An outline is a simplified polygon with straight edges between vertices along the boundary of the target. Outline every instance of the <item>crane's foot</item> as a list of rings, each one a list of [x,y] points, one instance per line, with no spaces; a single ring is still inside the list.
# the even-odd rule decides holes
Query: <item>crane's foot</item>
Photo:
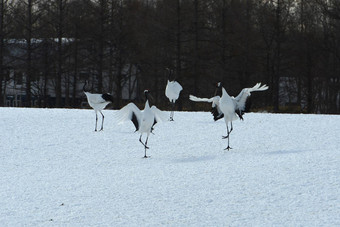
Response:
[[[170,118],[169,121],[174,121],[174,119],[172,118]]]
[[[142,158],[149,158],[151,156],[146,156],[146,155]]]
[[[228,144],[228,147],[223,150],[228,150],[228,152],[231,148],[232,149]]]

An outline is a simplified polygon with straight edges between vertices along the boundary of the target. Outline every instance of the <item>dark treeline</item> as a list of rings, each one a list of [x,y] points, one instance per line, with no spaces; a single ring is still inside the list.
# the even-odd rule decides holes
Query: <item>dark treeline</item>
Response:
[[[178,106],[187,111],[209,106],[189,102],[188,97],[189,93],[202,97],[211,97],[214,92],[214,83],[222,81],[224,86],[231,95],[237,95],[242,88],[252,86],[259,82],[266,83],[271,88],[267,91],[255,95],[254,104],[255,108],[276,112],[285,111],[316,113],[340,113],[340,0],[334,0],[0,0],[0,106],[5,106],[7,84],[21,80],[25,95],[24,106],[32,106],[32,97],[38,97],[38,106],[46,106],[48,94],[52,91],[55,97],[54,107],[79,107],[82,87],[86,78],[90,82],[92,92],[111,92],[116,98],[115,108],[121,107],[129,99],[134,99],[133,90],[140,98],[144,89],[152,89],[155,105],[164,106],[167,102],[164,93],[167,77],[166,67],[173,71],[173,75],[184,87]],[[125,84],[129,81],[128,97],[123,97]],[[22,74],[24,79],[17,78]]]

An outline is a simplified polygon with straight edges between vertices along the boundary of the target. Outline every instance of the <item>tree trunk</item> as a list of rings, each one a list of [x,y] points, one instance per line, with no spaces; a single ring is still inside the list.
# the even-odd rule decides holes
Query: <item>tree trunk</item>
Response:
[[[3,89],[3,82],[5,77],[4,74],[4,34],[5,34],[4,29],[4,20],[5,8],[5,4],[4,0],[1,0],[0,3],[0,106],[4,106],[4,102]]]
[[[182,78],[181,77],[182,66],[181,51],[181,4],[181,0],[177,0],[177,22],[176,41],[176,79]],[[178,99],[177,104],[178,102],[178,109],[181,110],[182,110],[182,103],[181,99]]]
[[[44,103],[43,107],[48,107],[48,96],[47,98],[48,90],[48,81],[50,72],[49,65],[49,56],[50,46],[48,42],[48,40],[45,40],[43,52],[44,60],[44,78],[43,93],[43,97]]]
[[[31,90],[32,70],[32,42],[31,44],[32,38],[32,20],[33,0],[28,0],[27,15],[28,16],[27,21],[27,35],[26,39],[27,47],[26,69],[26,90],[25,88],[26,95],[25,102],[24,106],[29,107],[31,106],[31,100],[32,102],[31,94]]]
[[[194,76],[194,82],[193,93],[196,94],[197,94],[198,86],[198,82],[200,78],[198,67],[199,65],[199,36],[199,30],[198,25],[199,13],[198,14],[199,7],[199,0],[194,0],[194,57],[194,61],[193,68],[194,66],[193,74],[194,72],[193,78]],[[192,104],[194,103],[192,102],[191,102]]]
[[[247,0],[246,3],[246,18],[244,42],[245,46],[245,50],[243,58],[243,60],[242,75],[239,77],[240,85],[241,88],[245,87],[249,84],[247,84],[249,76],[249,62],[250,56],[249,58],[250,52],[250,28],[251,30],[250,21],[251,17],[250,12],[250,0]]]
[[[311,67],[312,67],[312,63],[311,54],[308,47],[307,52],[307,89],[307,112],[309,113],[313,113],[314,109],[314,105],[313,90],[313,77]],[[321,96],[318,98],[321,99]]]
[[[282,34],[281,21],[282,17],[281,12],[281,0],[278,0],[276,8],[276,26],[275,30],[276,34],[276,40],[275,61],[275,68],[273,84],[273,100],[274,112],[278,112],[279,110],[279,85],[280,77],[281,71],[280,73],[281,67],[281,40]]]
[[[63,0],[58,0],[58,19],[57,28],[58,26],[57,33],[58,38],[57,49],[58,54],[57,65],[57,69],[56,88],[56,107],[62,107],[62,82],[61,84],[62,79],[63,55],[62,45],[63,39],[62,41],[63,35],[63,23],[64,9]]]
[[[123,65],[122,60],[121,51],[118,52],[120,52],[117,60],[117,67],[116,84],[117,89],[116,92],[117,96],[115,108],[120,108],[122,97],[122,71]]]
[[[223,0],[222,5],[222,15],[221,28],[222,26],[221,36],[220,38],[222,42],[221,45],[221,67],[221,73],[220,78],[224,78],[226,74],[227,69],[226,64],[226,54],[227,44],[226,40],[227,36],[226,23],[226,13],[227,5],[226,0]]]
[[[74,29],[76,29],[75,34],[74,52],[74,72],[73,79],[72,96],[72,106],[75,108],[77,105],[76,99],[77,97],[77,92],[78,74],[78,35],[77,28]]]

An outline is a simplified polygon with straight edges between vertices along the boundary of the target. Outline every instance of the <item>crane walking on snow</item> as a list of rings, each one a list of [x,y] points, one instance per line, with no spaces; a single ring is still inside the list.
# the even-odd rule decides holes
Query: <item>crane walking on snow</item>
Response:
[[[166,84],[165,94],[166,96],[169,100],[171,104],[171,110],[170,117],[170,121],[175,121],[173,120],[175,104],[176,101],[179,97],[180,93],[183,89],[181,85],[176,81],[175,80],[171,81],[170,80],[171,73],[170,69],[167,68],[168,72],[169,70],[167,85]]]
[[[94,109],[96,116],[95,132],[96,130],[97,132],[97,123],[98,119],[97,112],[99,112],[102,116],[102,123],[100,131],[102,131],[103,130],[104,116],[102,112],[101,112],[108,104],[113,102],[113,97],[108,93],[103,94],[99,94],[91,93],[85,90],[86,84],[87,86],[87,82],[85,79],[85,83],[83,87],[83,91],[85,94],[87,98],[87,100],[90,106]]]
[[[161,110],[154,106],[150,107],[148,97],[149,93],[148,89],[144,91],[146,101],[144,110],[141,111],[134,103],[130,103],[117,112],[118,120],[120,123],[131,120],[133,123],[136,129],[140,134],[139,142],[143,144],[145,152],[144,158],[147,158],[146,151],[149,147],[147,145],[149,136],[153,129],[153,127],[156,123],[166,121],[166,117]],[[145,132],[148,135],[144,144],[142,140],[142,136]]]
[[[232,149],[229,145],[229,139],[231,131],[233,130],[232,121],[238,119],[239,117],[242,121],[243,120],[242,116],[246,110],[247,105],[247,101],[252,92],[257,91],[263,91],[268,89],[268,86],[266,85],[261,86],[261,83],[257,83],[254,87],[250,88],[246,88],[242,89],[242,90],[236,98],[232,96],[229,96],[224,87],[222,87],[222,96],[219,102],[219,107],[223,114],[227,129],[227,135],[222,137],[224,139],[228,139],[228,144],[227,148],[224,149],[227,150]],[[228,124],[230,121],[231,127],[229,131]]]

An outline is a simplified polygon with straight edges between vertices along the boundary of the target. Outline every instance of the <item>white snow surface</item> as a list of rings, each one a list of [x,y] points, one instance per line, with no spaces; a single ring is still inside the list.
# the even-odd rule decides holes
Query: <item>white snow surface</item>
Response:
[[[132,121],[118,125],[113,117],[116,110],[104,110],[104,131],[94,132],[95,114],[93,110],[14,108],[0,108],[0,226],[271,226],[340,226],[340,115],[320,115],[249,113],[244,115],[244,121],[234,121],[230,141],[231,151],[222,150],[227,146],[227,140],[222,140],[222,135],[226,135],[224,119],[214,122],[209,112],[176,112],[176,121],[156,124],[154,134],[149,137],[147,154],[152,157],[144,160],[144,147],[138,140],[140,135],[135,133]]]

